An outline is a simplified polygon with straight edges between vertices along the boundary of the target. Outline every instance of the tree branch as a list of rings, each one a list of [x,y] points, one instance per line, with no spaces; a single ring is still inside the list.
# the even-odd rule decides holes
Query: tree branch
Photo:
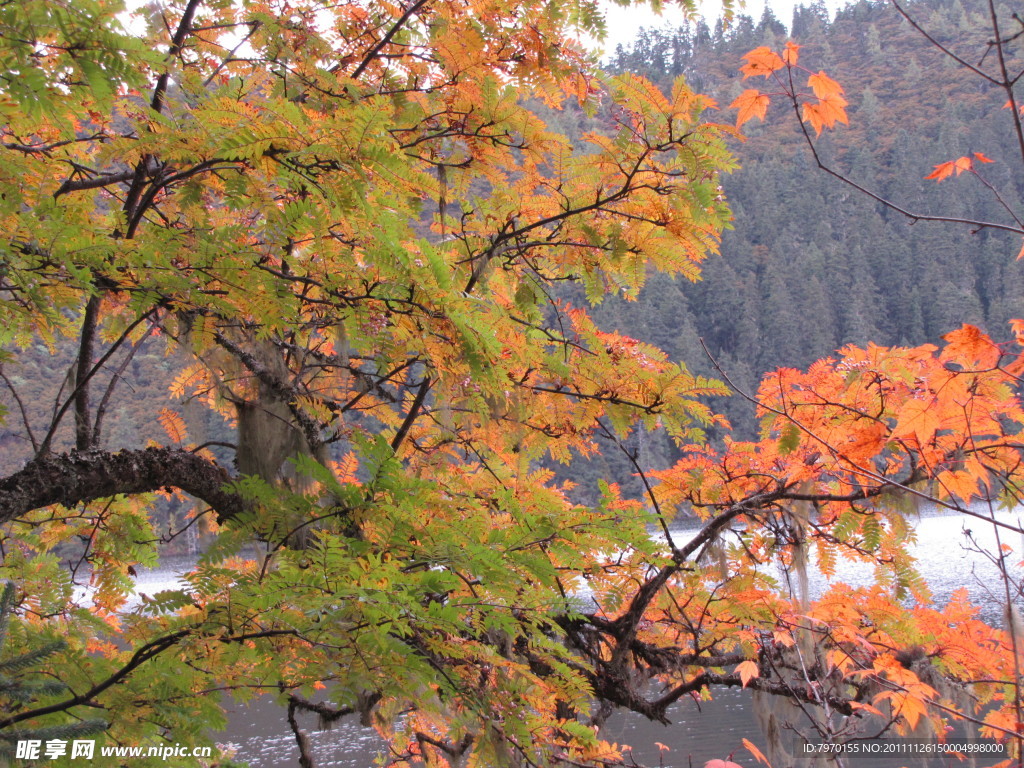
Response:
[[[425,375],[418,388],[417,393],[402,424],[391,441],[391,446],[393,451],[397,452],[399,448],[405,439],[413,423],[419,414],[427,394],[433,382],[429,377]]]
[[[416,0],[403,14],[377,44],[373,46],[353,72],[351,78],[354,80],[358,79],[376,56],[392,39],[397,32],[399,31],[416,12],[428,4],[429,0]]]
[[[112,674],[86,691],[63,701],[36,709],[19,712],[0,721],[0,728],[5,728],[16,723],[54,713],[66,711],[74,707],[88,704],[93,698],[125,679],[138,668],[153,658],[176,645],[195,632],[196,627],[189,627],[155,639],[138,648],[127,662]],[[241,643],[252,640],[285,636],[301,637],[296,629],[281,629],[279,630],[265,630],[220,638],[221,643]]]
[[[235,358],[279,399],[287,406],[303,434],[311,451],[315,453],[324,443],[320,433],[321,426],[298,406],[298,398],[303,394],[291,383],[283,380],[256,356],[221,333],[217,333],[214,340]]]
[[[246,509],[247,505],[241,496],[225,487],[232,479],[224,468],[190,451],[177,448],[149,448],[142,450],[124,450],[117,453],[93,451],[39,457],[29,462],[24,468],[0,481],[0,525],[34,510],[55,504],[70,507],[80,503],[122,494],[137,494],[155,491],[165,487],[178,488],[210,505],[217,513],[220,521],[235,517]]]
[[[1024,230],[1019,226],[959,217],[918,213],[907,209],[859,184],[828,165],[823,161],[811,136],[800,114],[800,104],[795,95],[795,88],[792,78],[792,67],[789,71],[789,101],[794,111],[799,128],[818,168],[822,171],[866,196],[915,223],[919,221],[942,222],[967,225],[974,228],[973,232],[988,229],[1024,234]]]

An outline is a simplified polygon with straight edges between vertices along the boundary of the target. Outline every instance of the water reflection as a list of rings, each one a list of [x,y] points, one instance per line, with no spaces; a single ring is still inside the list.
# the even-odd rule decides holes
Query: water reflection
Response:
[[[294,736],[289,729],[284,708],[277,705],[266,696],[243,705],[235,703],[228,707],[229,727],[224,733],[217,735],[217,741],[230,744],[237,748],[236,759],[248,762],[251,768],[268,768],[280,766],[298,766],[299,755]],[[371,729],[364,727],[354,717],[341,720],[331,731],[311,733],[312,751],[317,768],[370,768],[378,755],[384,748],[384,743]],[[300,715],[300,724],[308,730],[312,730],[313,717],[307,715],[304,720]]]
[[[742,745],[742,738],[750,739],[762,747],[747,693],[735,690],[717,692],[714,701],[698,703],[689,700],[674,707],[670,714],[672,724],[667,726],[651,722],[637,716],[620,714],[610,719],[601,734],[606,740],[629,746],[636,762],[644,766],[672,768],[702,767],[709,758],[725,758],[735,751],[735,758],[745,764],[750,762]],[[298,751],[285,719],[285,710],[267,699],[253,701],[246,706],[235,705],[229,714],[231,726],[219,739],[237,746],[237,759],[248,761],[253,768],[266,768],[298,764]],[[384,748],[383,742],[369,729],[363,727],[353,717],[328,732],[310,734],[316,766],[335,768],[369,768]],[[866,763],[859,768],[873,768]]]
[[[671,768],[701,768],[707,760],[734,755],[734,760],[747,767],[755,764],[742,745],[743,737],[764,748],[748,692],[737,690],[716,691],[713,702],[682,701],[670,712],[671,726],[652,723],[636,715],[618,715],[610,720],[603,733],[605,739],[630,746],[638,764]],[[917,540],[910,550],[919,560],[919,570],[931,588],[936,603],[943,606],[955,590],[966,587],[987,621],[998,623],[1002,614],[1001,585],[995,565],[971,548],[978,546],[993,552],[996,547],[991,524],[956,514],[926,513],[916,526]],[[298,752],[282,708],[265,699],[231,708],[229,728],[218,740],[238,745],[237,758],[248,761],[253,768],[298,765]],[[317,766],[342,768],[369,768],[384,746],[374,733],[353,719],[339,723],[331,732],[310,734]],[[873,565],[863,563],[842,563],[832,581],[858,585],[870,583],[874,575]],[[856,768],[892,768],[906,764],[923,766],[925,762],[889,758],[861,759],[855,761]],[[820,594],[830,583],[820,576],[810,584],[813,593]],[[1016,525],[1020,512],[999,514],[1000,520]],[[970,763],[933,759],[928,767]],[[1015,550],[1023,543],[1012,533]],[[312,730],[312,718],[308,715],[304,726]],[[1013,560],[1014,564],[1024,556],[1018,554]]]
[[[669,713],[672,724],[665,726],[634,715],[621,714],[611,718],[601,734],[605,739],[629,747],[625,754],[647,768],[702,768],[708,760],[729,758],[746,768],[753,768],[757,763],[742,743],[746,738],[764,752],[766,746],[752,709],[750,693],[734,689],[716,691],[714,700],[699,703],[689,700],[679,703]],[[237,759],[248,761],[252,768],[298,765],[298,751],[293,737],[287,728],[284,709],[267,700],[261,700],[244,707],[237,706],[231,714],[230,736],[223,739],[237,746]],[[312,750],[317,768],[369,768],[384,749],[383,741],[353,718],[328,732],[311,734]],[[961,762],[955,759],[910,760],[882,756],[877,758],[860,757],[847,764],[857,768],[895,768],[906,765],[928,768],[973,768],[973,761]],[[988,760],[980,764],[989,765],[997,760]],[[792,768],[777,764],[775,768]]]

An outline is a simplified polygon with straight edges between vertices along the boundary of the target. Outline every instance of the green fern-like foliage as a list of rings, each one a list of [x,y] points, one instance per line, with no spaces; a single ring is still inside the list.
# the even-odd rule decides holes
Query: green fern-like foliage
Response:
[[[40,698],[57,695],[67,690],[67,686],[58,680],[40,679],[38,673],[33,673],[42,662],[65,648],[66,644],[63,640],[57,639],[48,642],[33,650],[0,660],[0,712],[13,713]],[[79,722],[32,728],[17,728],[11,727],[0,730],[0,765],[4,763],[14,755],[17,742],[21,740],[68,740],[85,737],[103,731],[107,725],[104,720],[88,720]],[[0,596],[0,656],[2,658],[13,610],[15,594],[14,583],[7,581]]]

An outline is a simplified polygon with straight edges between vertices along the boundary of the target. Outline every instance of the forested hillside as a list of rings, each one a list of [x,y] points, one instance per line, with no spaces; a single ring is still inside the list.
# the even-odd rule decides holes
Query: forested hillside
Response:
[[[923,222],[915,224],[817,170],[788,107],[777,99],[764,126],[755,121],[743,126],[748,141],[734,148],[742,167],[723,181],[735,218],[733,230],[725,234],[721,254],[706,261],[699,284],[653,275],[637,306],[611,301],[596,311],[601,320],[654,343],[704,373],[712,372],[698,339],[702,339],[736,384],[752,391],[763,373],[780,366],[803,367],[847,344],[912,345],[936,341],[963,322],[976,323],[1000,338],[1007,333],[1006,321],[1024,306],[1024,269],[1012,257],[1020,248],[1018,238],[989,230],[973,233],[964,226]],[[852,180],[914,211],[1009,223],[1009,216],[992,193],[968,176],[938,183],[923,178],[939,163],[981,149],[996,162],[985,166],[985,176],[1010,200],[1022,199],[1024,180],[1013,175],[1014,135],[999,91],[967,78],[914,30],[891,5],[860,2],[829,18],[823,5],[797,8],[788,34],[801,45],[801,63],[815,71],[823,68],[845,86],[851,125],[822,135],[818,150]],[[688,27],[643,31],[631,47],[619,48],[610,61],[611,70],[642,73],[666,90],[680,73],[724,108],[746,87],[738,70],[743,54],[758,46],[780,47],[788,35],[786,27],[767,10],[758,22],[741,15],[730,29],[698,23]],[[907,7],[938,40],[966,49],[982,40],[982,5],[959,0],[927,0]],[[752,408],[736,397],[720,406],[743,433],[753,432]],[[723,110],[722,119],[733,119],[734,111]]]

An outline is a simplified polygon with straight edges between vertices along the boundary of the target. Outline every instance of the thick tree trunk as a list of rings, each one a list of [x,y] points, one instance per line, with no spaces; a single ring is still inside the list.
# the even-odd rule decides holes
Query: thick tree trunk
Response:
[[[142,450],[125,450],[115,453],[94,450],[44,457],[29,462],[24,468],[0,481],[0,525],[34,509],[56,504],[71,507],[78,503],[121,494],[136,494],[154,491],[166,487],[178,488],[210,505],[222,521],[237,515],[245,509],[245,502],[240,496],[224,487],[232,480],[224,468],[189,451],[171,448],[150,448]]]

